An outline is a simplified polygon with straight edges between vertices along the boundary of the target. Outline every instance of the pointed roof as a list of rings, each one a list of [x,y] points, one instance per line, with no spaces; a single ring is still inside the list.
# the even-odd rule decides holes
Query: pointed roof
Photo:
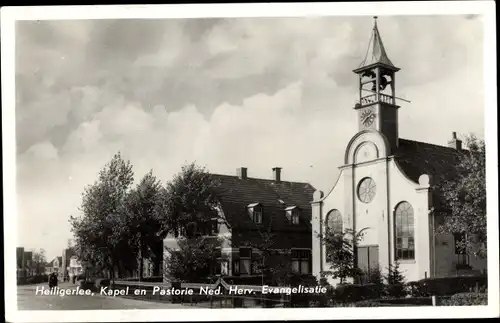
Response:
[[[370,39],[366,55],[364,59],[358,68],[354,72],[360,71],[368,67],[378,64],[384,65],[384,66],[396,71],[400,69],[396,68],[388,57],[383,44],[377,25],[377,17],[374,17],[374,26],[372,31],[372,35]]]

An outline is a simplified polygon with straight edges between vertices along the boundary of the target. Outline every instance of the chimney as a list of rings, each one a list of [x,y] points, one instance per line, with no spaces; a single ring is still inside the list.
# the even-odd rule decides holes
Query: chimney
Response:
[[[273,178],[275,182],[280,182],[281,180],[281,169],[283,169],[279,167],[275,167],[271,170],[273,170]]]
[[[452,132],[452,140],[448,141],[448,147],[453,148],[458,151],[461,151],[462,149],[462,141],[458,139],[457,140],[457,136],[456,132]]]
[[[237,176],[241,179],[247,179],[247,168],[243,167],[239,167],[241,168],[237,168]]]

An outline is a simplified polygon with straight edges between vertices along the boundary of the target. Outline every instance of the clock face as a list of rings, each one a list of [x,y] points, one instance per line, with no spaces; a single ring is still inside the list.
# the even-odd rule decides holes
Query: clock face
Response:
[[[372,201],[376,193],[376,185],[373,179],[368,177],[361,180],[361,181],[358,187],[358,198],[364,203],[368,203]]]
[[[360,119],[361,117],[361,123],[366,127],[368,127],[372,125],[373,124],[376,117],[374,111],[370,110],[364,110],[361,114]]]

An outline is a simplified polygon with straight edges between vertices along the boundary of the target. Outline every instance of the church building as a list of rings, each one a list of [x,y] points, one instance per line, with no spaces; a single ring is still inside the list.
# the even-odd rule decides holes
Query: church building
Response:
[[[366,57],[354,72],[359,76],[359,101],[353,106],[357,113],[358,131],[348,143],[345,151],[344,164],[339,167],[340,173],[332,189],[326,194],[320,191],[315,192],[312,204],[312,248],[313,274],[319,278],[322,272],[332,270],[326,260],[326,250],[319,237],[328,228],[338,232],[348,229],[359,231],[365,228],[363,239],[357,243],[356,254],[358,266],[368,273],[377,267],[383,272],[397,261],[407,281],[415,281],[430,277],[438,277],[482,271],[487,267],[486,261],[471,255],[462,254],[456,249],[454,236],[439,235],[434,232],[443,218],[430,210],[443,210],[440,186],[444,180],[454,177],[462,144],[454,132],[447,147],[400,138],[398,118],[399,100],[396,96],[396,74],[400,69],[391,62],[384,48],[375,17],[375,21]],[[339,282],[328,277],[333,286]]]

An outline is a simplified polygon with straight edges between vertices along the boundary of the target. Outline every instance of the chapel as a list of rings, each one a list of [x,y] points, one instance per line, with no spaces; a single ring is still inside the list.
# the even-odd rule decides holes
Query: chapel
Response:
[[[436,229],[442,219],[439,212],[430,212],[443,209],[441,188],[443,181],[455,177],[459,155],[464,147],[454,132],[448,146],[440,146],[399,137],[398,113],[402,100],[396,96],[396,75],[400,70],[389,58],[381,38],[376,18],[365,58],[353,72],[359,77],[359,99],[354,106],[357,116],[358,131],[347,144],[343,165],[339,166],[340,173],[331,190],[325,194],[319,190],[315,192],[312,204],[312,273],[319,278],[322,272],[330,270],[326,258],[326,250],[317,234],[325,232],[327,228],[337,232],[347,229],[364,230],[364,238],[357,244],[356,255],[358,265],[366,274],[378,267],[382,272],[396,262],[408,281],[415,281],[430,277],[440,277],[459,274],[465,271],[474,273],[482,271],[487,267],[486,260],[465,254],[455,246],[457,236],[436,234]],[[332,284],[339,282],[330,278]]]

